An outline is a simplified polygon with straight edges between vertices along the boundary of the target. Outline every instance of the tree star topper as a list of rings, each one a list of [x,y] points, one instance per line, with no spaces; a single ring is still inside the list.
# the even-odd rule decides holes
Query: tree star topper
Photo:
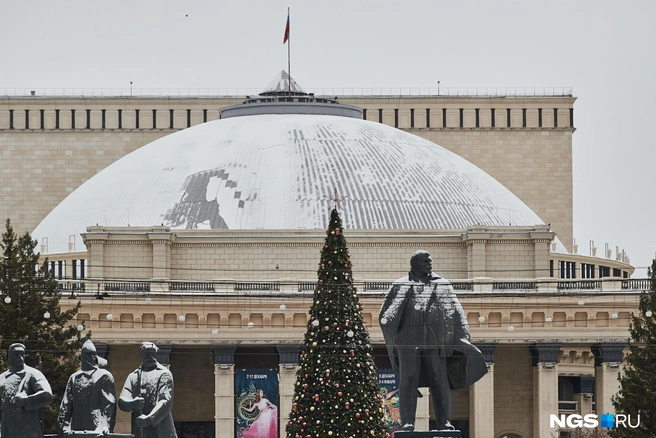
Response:
[[[341,209],[343,208],[341,204],[341,202],[347,198],[349,196],[340,196],[338,193],[337,188],[334,189],[334,194],[332,195],[325,195],[324,197],[329,199],[329,207],[328,209],[330,210],[335,206]]]

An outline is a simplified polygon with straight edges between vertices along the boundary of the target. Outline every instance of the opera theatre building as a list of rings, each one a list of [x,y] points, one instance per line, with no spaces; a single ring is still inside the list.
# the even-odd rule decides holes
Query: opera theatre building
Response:
[[[613,413],[610,397],[618,390],[617,376],[626,345],[630,315],[648,281],[630,278],[634,269],[622,251],[609,249],[580,254],[573,240],[572,151],[575,99],[570,91],[451,93],[423,95],[318,95],[304,92],[284,74],[257,96],[40,96],[0,96],[0,183],[6,189],[0,213],[11,218],[15,229],[32,231],[61,285],[64,306],[82,301],[79,322],[108,360],[119,391],[128,374],[140,364],[139,344],[146,339],[159,345],[159,361],[171,368],[175,382],[173,416],[181,437],[242,437],[256,418],[246,408],[260,389],[278,409],[280,437],[290,411],[298,357],[317,280],[317,268],[330,212],[328,194],[347,195],[340,212],[365,319],[374,347],[381,388],[393,428],[396,383],[377,318],[382,300],[392,281],[408,274],[410,255],[421,248],[432,254],[434,272],[452,282],[467,316],[473,341],[484,354],[489,372],[473,386],[453,393],[453,424],[471,438],[549,438],[558,434],[549,424],[550,414]],[[432,415],[429,396],[419,399],[417,429],[430,427]],[[130,432],[130,416],[120,411],[115,432]]]

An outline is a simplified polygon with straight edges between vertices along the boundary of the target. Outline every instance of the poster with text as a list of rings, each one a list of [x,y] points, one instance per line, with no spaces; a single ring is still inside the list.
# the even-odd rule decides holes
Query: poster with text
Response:
[[[385,414],[385,421],[388,431],[390,432],[402,429],[399,407],[399,396],[398,392],[399,388],[399,384],[398,377],[392,369],[378,369],[378,375],[377,373],[380,394]]]
[[[277,438],[279,427],[279,414],[278,410],[279,396],[279,379],[277,370],[238,370],[235,376],[235,430],[237,438]]]

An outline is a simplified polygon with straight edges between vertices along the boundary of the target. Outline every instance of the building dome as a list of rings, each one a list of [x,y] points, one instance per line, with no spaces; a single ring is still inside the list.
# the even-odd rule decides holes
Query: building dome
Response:
[[[88,226],[150,226],[163,224],[175,229],[324,229],[329,217],[329,196],[336,187],[341,195],[347,195],[342,214],[344,226],[351,229],[461,229],[479,224],[488,226],[533,225],[544,223],[532,210],[501,184],[479,168],[455,154],[427,140],[388,126],[359,119],[329,115],[266,114],[236,117],[210,122],[169,135],[144,146],[117,161],[83,184],[56,207],[33,232],[34,239],[48,238],[48,253],[68,252],[69,236],[83,234]]]

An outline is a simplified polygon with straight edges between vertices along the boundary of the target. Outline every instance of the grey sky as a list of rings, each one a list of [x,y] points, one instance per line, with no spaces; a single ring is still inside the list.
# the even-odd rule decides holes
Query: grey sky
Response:
[[[304,88],[436,87],[438,79],[443,87],[572,87],[578,99],[575,105],[574,164],[574,233],[581,253],[588,254],[588,240],[594,240],[601,255],[605,243],[625,249],[636,267],[648,266],[656,250],[656,200],[652,193],[656,179],[656,150],[653,139],[656,64],[653,46],[656,41],[656,2],[562,1],[300,1],[203,1],[123,0],[103,1],[74,0],[3,2],[0,17],[0,91],[5,88],[128,88],[131,80],[136,88],[262,88],[287,64],[287,47],[282,44],[287,7],[291,6],[292,52],[292,75]],[[644,277],[645,269],[635,274]]]

